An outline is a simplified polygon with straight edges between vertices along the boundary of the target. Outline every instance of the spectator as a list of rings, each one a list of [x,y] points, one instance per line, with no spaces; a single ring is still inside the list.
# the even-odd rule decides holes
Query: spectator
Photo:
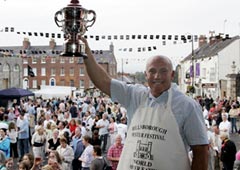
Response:
[[[4,152],[5,156],[5,158],[9,158],[10,156],[10,140],[8,136],[6,134],[7,129],[2,129],[4,128],[0,129],[0,138],[1,136],[0,145],[0,150]]]
[[[223,170],[233,170],[234,163],[235,159],[235,156],[237,152],[235,143],[234,142],[230,140],[228,135],[230,135],[226,132],[224,132],[220,134],[220,137],[222,141],[221,156],[221,160],[223,164]]]
[[[93,149],[93,153],[92,153],[94,158],[92,162],[91,163],[90,170],[103,170],[105,162],[103,159],[104,159],[102,156],[102,154],[100,146],[94,146]]]
[[[10,122],[9,125],[8,131],[7,133],[10,139],[10,157],[17,158],[18,158],[18,154],[17,143],[17,128],[15,123],[14,122]]]
[[[91,143],[93,146],[97,146],[95,145],[101,146],[101,139],[100,141],[98,130],[94,130],[92,138]]]
[[[231,124],[228,120],[228,116],[227,113],[222,113],[222,117],[223,121],[219,124],[220,135],[222,133],[227,133],[228,135],[229,138],[230,128],[231,130]]]
[[[34,161],[34,156],[30,153],[28,153],[24,155],[21,162],[25,162],[26,163],[28,168],[31,169],[33,167]]]
[[[99,128],[99,133],[101,142],[103,143],[102,147],[102,151],[103,153],[106,152],[107,141],[108,137],[108,131],[109,121],[107,119],[108,113],[104,113],[102,116],[102,120],[101,118],[97,123],[97,126],[95,127]]]
[[[84,150],[84,146],[82,142],[81,135],[81,128],[79,127],[78,126],[75,130],[75,135],[73,137],[72,141],[74,153],[74,160],[73,158],[72,164],[73,170],[81,170],[81,161],[78,160],[78,159],[82,154]]]
[[[34,157],[41,157],[41,158],[45,155],[43,155],[45,152],[45,148],[46,136],[44,132],[44,128],[40,126],[38,128],[33,135],[32,138],[31,142],[33,147],[33,153]]]
[[[120,134],[122,138],[122,143],[123,145],[127,136],[127,128],[126,121],[126,117],[122,117],[121,120],[121,121],[118,125],[117,123],[117,128],[118,134]]]
[[[52,138],[48,140],[47,147],[47,149],[48,147],[47,152],[51,152],[52,150],[56,150],[59,145],[60,145],[59,132],[57,129],[54,129],[53,132],[53,137]]]
[[[70,147],[67,143],[67,139],[63,137],[61,137],[60,140],[60,146],[57,147],[57,151],[59,154],[63,163],[62,162],[63,170],[69,170],[69,167],[71,167],[72,161],[74,157],[74,153],[72,147]]]
[[[115,121],[115,118],[113,117],[110,118],[110,123],[108,128],[110,139],[110,145],[113,145],[114,143],[117,132],[117,125]]]
[[[14,166],[13,158],[11,157],[7,159],[6,162],[6,169],[9,170],[14,170],[15,167]]]
[[[118,165],[119,160],[123,149],[122,139],[121,135],[117,135],[115,139],[115,144],[111,145],[108,151],[107,156],[108,160],[110,161],[112,166],[112,170],[116,170]]]
[[[20,149],[20,157],[22,158],[24,154],[29,153],[29,125],[28,120],[24,118],[24,112],[21,112],[19,118],[17,120],[17,126],[19,130],[18,131],[18,141],[19,145],[18,145]]]
[[[63,170],[62,163],[62,159],[60,157],[59,153],[57,151],[53,150],[51,151],[50,151],[48,159],[48,165],[52,166],[53,170]]]
[[[90,143],[90,139],[91,139],[90,137],[86,135],[87,136],[83,136],[83,144],[85,147],[85,148],[80,158],[79,157],[79,161],[83,162],[82,163],[82,170],[90,170],[90,166],[93,159],[93,155],[92,154],[93,150],[93,146]]]

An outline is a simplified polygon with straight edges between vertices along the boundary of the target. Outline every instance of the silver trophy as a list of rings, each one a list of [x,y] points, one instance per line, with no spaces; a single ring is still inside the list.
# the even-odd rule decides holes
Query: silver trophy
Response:
[[[57,26],[62,28],[62,30],[64,33],[66,40],[64,44],[64,50],[62,54],[61,52],[61,56],[67,56],[71,57],[73,56],[86,57],[85,50],[85,46],[81,40],[79,40],[79,36],[82,36],[87,31],[88,27],[90,27],[94,24],[96,19],[96,15],[95,11],[86,9],[81,7],[78,0],[71,0],[70,4],[66,7],[60,10],[55,13],[55,21]]]

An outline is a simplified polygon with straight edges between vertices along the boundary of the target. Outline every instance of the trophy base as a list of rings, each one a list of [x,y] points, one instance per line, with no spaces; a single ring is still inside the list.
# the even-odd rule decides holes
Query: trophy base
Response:
[[[84,59],[87,58],[87,55],[83,53],[75,52],[77,53],[68,52],[64,52],[60,54],[60,56],[69,57],[83,57]]]

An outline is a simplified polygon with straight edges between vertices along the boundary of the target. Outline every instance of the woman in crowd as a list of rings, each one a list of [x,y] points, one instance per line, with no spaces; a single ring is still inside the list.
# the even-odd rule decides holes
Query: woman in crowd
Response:
[[[62,158],[61,160],[59,153],[55,150],[51,150],[53,151],[50,151],[48,159],[48,165],[50,165],[53,169],[54,170],[60,170],[64,169],[62,167]]]
[[[21,161],[18,166],[18,170],[30,170],[29,166],[28,165],[25,161]]]
[[[90,166],[93,159],[93,154],[92,156],[93,151],[93,147],[90,143],[90,139],[91,139],[90,137],[86,135],[87,136],[83,136],[83,142],[82,140],[84,147],[85,145],[85,149],[82,154],[80,158],[79,157],[79,161],[83,162],[82,163],[82,170],[90,170]]]
[[[18,158],[17,142],[17,128],[15,123],[14,122],[10,122],[9,125],[7,133],[10,139],[10,157],[17,158]]]
[[[21,162],[26,162],[24,163],[28,165],[27,166],[30,170],[33,166],[34,162],[34,156],[30,153],[28,153],[24,155]]]
[[[14,165],[13,158],[11,157],[7,159],[6,162],[6,169],[9,170],[14,170]]]
[[[74,118],[72,118],[69,124],[69,129],[72,135],[73,136],[74,136],[75,130],[77,126],[76,121]]]
[[[61,137],[60,140],[60,146],[57,147],[57,151],[61,157],[63,164],[62,162],[63,166],[63,170],[69,170],[69,167],[71,167],[71,164],[74,157],[74,153],[72,147],[67,144],[67,139],[63,137]]]
[[[44,128],[41,126],[40,125],[33,135],[32,138],[31,142],[33,147],[33,153],[34,157],[42,157],[45,155],[43,155],[45,152],[45,148],[46,136],[44,132]]]
[[[110,123],[108,128],[110,137],[110,146],[115,143],[115,139],[117,132],[117,123],[116,125],[115,118],[113,117],[110,118]]]
[[[10,140],[8,136],[6,134],[7,129],[2,128],[1,130],[0,128],[0,134],[1,138],[0,145],[0,150],[4,152],[5,153],[5,157],[8,158],[10,157]]]
[[[53,137],[52,138],[48,140],[47,147],[47,152],[49,152],[53,150],[56,150],[59,145],[60,145],[59,132],[57,129],[54,129],[53,132]]]

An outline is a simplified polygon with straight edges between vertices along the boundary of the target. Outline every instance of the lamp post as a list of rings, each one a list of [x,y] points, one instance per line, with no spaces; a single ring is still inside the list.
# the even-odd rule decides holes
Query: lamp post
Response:
[[[122,82],[123,80],[124,71],[123,68],[123,58],[121,59],[122,61]]]
[[[193,35],[191,36],[192,46],[192,58],[191,56],[192,64],[192,80],[191,84],[192,82],[191,87],[191,92],[194,93],[195,93],[195,89],[194,85],[195,85],[194,81],[195,77],[194,62],[194,48]]]

